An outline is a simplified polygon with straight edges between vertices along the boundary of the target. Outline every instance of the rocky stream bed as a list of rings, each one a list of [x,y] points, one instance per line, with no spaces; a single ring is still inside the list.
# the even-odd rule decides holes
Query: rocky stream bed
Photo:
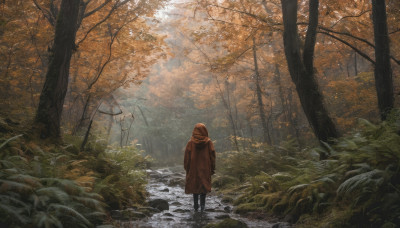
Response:
[[[146,189],[150,194],[148,202],[148,207],[131,208],[121,211],[113,211],[111,215],[119,223],[120,227],[127,228],[148,228],[169,227],[184,228],[188,227],[193,228],[201,228],[211,224],[221,223],[219,227],[235,227],[240,228],[244,227],[283,228],[291,227],[286,223],[274,222],[274,223],[263,220],[251,219],[241,216],[232,212],[232,205],[221,202],[221,197],[214,192],[212,192],[206,196],[206,208],[204,212],[194,212],[192,195],[184,194],[184,171],[182,167],[174,167],[154,170],[147,170],[150,179]]]

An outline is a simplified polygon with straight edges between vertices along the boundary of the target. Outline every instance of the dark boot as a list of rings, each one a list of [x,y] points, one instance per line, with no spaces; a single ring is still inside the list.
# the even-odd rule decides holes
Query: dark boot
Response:
[[[194,204],[194,210],[197,211],[198,211],[199,206],[198,202],[198,198],[199,194],[193,194]]]
[[[206,194],[201,194],[200,197],[200,205],[201,211],[204,211],[205,207],[205,202]]]

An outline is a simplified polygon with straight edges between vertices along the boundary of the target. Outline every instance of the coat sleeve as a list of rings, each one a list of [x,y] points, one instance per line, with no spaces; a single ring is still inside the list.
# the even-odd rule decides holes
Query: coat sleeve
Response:
[[[191,155],[190,146],[190,142],[188,142],[186,148],[185,147],[184,162],[184,168],[186,172],[189,172],[190,166]]]
[[[211,140],[210,139],[210,143],[209,150],[210,156],[211,172],[213,175],[215,172],[215,165],[216,155],[215,151],[214,146]]]

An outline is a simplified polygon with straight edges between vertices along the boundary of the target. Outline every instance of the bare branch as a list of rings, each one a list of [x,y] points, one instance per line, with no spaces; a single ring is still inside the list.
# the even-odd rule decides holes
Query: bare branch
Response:
[[[59,11],[58,7],[54,5],[54,1],[56,0],[51,0],[50,3],[50,11],[52,15],[53,18],[57,18],[57,16],[59,12]]]
[[[391,32],[389,32],[389,35],[391,35],[396,33],[400,31],[400,28],[397,29]]]
[[[111,61],[112,53],[112,46],[119,33],[123,27],[124,27],[131,22],[137,19],[138,17],[137,15],[136,17],[128,21],[118,28],[116,32],[114,33],[113,34],[110,27],[110,39],[109,50],[109,54],[106,61],[105,62],[102,66],[95,78],[89,85],[88,88],[89,91],[96,82],[97,82],[105,68]],[[128,16],[127,14],[126,16]]]
[[[110,113],[105,111],[99,110],[98,111],[99,113],[113,116],[119,115],[123,113],[121,109],[119,112],[115,113]]]
[[[40,6],[40,4],[36,1],[38,0],[33,0],[35,6],[41,11],[44,16],[52,26],[55,26],[55,17],[53,17],[51,12]]]
[[[357,15],[348,15],[341,18],[332,25],[331,28],[332,28],[338,24],[340,22],[345,19],[350,18],[355,18],[360,17],[366,13],[371,12],[371,10],[366,10]]]
[[[360,41],[368,45],[373,48],[375,48],[375,45],[368,41],[368,40],[358,37],[346,32],[338,32],[331,29],[326,28],[321,26],[317,27],[321,30],[322,30],[333,33],[340,35],[342,35],[347,36]],[[393,56],[391,54],[390,57],[396,64],[400,65],[400,61]],[[320,32],[320,33],[325,34],[325,33]]]
[[[213,18],[212,17],[208,20],[210,20],[221,23],[225,24],[229,24],[231,25],[244,27],[249,28],[257,29],[257,27],[250,26],[242,24],[237,24],[235,23],[222,20]]]
[[[363,52],[346,41],[342,39],[327,32],[319,31],[317,32],[323,34],[324,34],[332,38],[337,40],[351,48],[360,55],[370,62],[375,65],[376,64],[374,60],[373,60],[367,55]]]
[[[318,28],[325,31],[341,35],[344,35],[352,38],[363,42],[372,47],[374,47],[374,45],[370,42],[367,40],[353,35],[347,32],[341,32],[335,31],[331,29],[325,27],[319,26]]]
[[[91,11],[87,13],[84,14],[83,17],[84,18],[88,17],[95,13],[107,5],[111,0],[105,0],[103,3]]]
[[[111,16],[114,11],[120,7],[130,1],[128,0],[124,0],[124,1],[118,4],[118,2],[114,4],[112,8],[110,10],[108,14],[101,20],[89,29],[81,40],[77,42],[76,46],[78,47],[88,36],[95,28],[103,23]],[[133,11],[136,11],[141,6],[142,0],[138,5]]]
[[[271,26],[276,25],[276,24],[271,22],[266,19],[254,14],[244,11],[233,9],[221,6],[219,5],[211,4],[207,6],[210,6],[220,8],[222,9],[231,11],[237,13],[246,15],[255,19],[263,22]]]

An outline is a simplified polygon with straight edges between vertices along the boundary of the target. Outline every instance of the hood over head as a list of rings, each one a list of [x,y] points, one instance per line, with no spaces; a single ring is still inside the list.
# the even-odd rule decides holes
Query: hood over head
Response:
[[[192,135],[191,140],[192,141],[197,145],[203,145],[209,141],[210,139],[208,136],[208,132],[205,125],[201,123],[197,123],[194,128]]]

